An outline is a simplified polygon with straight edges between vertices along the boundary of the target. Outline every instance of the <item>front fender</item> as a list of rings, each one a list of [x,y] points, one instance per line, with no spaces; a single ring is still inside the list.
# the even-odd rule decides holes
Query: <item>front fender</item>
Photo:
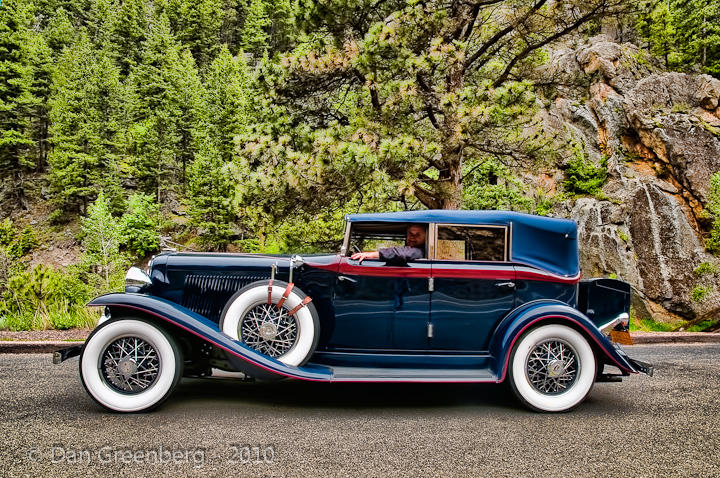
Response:
[[[580,330],[586,336],[598,352],[605,355],[598,360],[604,359],[627,373],[639,373],[630,363],[626,354],[614,346],[601,332],[593,322],[582,313],[562,302],[554,300],[538,300],[523,304],[508,314],[495,331],[490,343],[490,353],[493,358],[491,364],[499,381],[503,381],[506,375],[510,355],[515,342],[521,334],[533,326],[545,323],[563,323]]]
[[[305,380],[325,381],[330,380],[332,374],[329,368],[320,366],[310,365],[302,367],[292,367],[270,357],[259,353],[222,333],[217,324],[202,316],[180,305],[158,297],[132,293],[110,293],[93,299],[87,306],[105,306],[137,311],[153,316],[182,329],[217,347],[221,348],[238,359],[232,361],[243,372],[256,377],[270,374]]]

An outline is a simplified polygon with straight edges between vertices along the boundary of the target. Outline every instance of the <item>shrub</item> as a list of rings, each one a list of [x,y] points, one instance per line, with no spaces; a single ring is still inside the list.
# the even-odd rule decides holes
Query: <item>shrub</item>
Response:
[[[150,253],[158,250],[160,245],[160,231],[161,217],[159,205],[157,204],[152,196],[144,194],[135,194],[130,197],[129,202],[128,211],[123,215],[120,227],[121,244],[125,246],[131,252],[140,257],[143,257]]]
[[[714,274],[718,272],[718,268],[714,265],[708,262],[702,262],[695,270],[695,272],[698,276]]]
[[[18,234],[12,221],[8,217],[4,221],[0,222],[0,248],[4,248],[7,253],[17,258],[24,256],[38,245],[34,230],[29,226],[26,227]]]
[[[712,290],[712,286],[698,285],[692,289],[691,294],[691,299],[696,302],[703,302]]]
[[[19,258],[25,255],[34,249],[38,245],[36,237],[34,232],[30,226],[27,226],[14,241],[10,245],[8,249],[11,255]]]
[[[709,251],[715,254],[720,253],[720,172],[716,172],[711,178],[709,196],[709,202],[707,208],[713,220],[713,224],[710,233],[710,235],[706,242],[706,246]]]
[[[7,218],[0,223],[0,246],[9,246],[15,240],[16,232],[14,226],[12,222],[9,218]]]
[[[80,326],[89,327],[95,323],[95,312],[86,310],[85,304],[94,291],[80,280],[77,269],[60,270],[40,264],[31,269],[16,271],[9,279],[0,299],[0,316],[3,318],[0,327],[15,330],[45,329],[50,327],[61,328],[68,328]]]
[[[598,193],[600,189],[607,179],[607,156],[603,155],[599,166],[596,166],[590,159],[585,149],[584,144],[574,140],[570,140],[570,145],[573,158],[569,163],[565,172],[565,179],[564,184],[565,190],[572,194],[581,195],[586,194],[593,195]]]

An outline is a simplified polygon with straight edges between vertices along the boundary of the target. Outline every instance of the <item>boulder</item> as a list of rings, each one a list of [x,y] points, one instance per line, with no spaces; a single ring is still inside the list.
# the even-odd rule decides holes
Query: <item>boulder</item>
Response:
[[[553,129],[566,141],[578,142],[585,146],[588,158],[595,161],[602,156],[608,158],[609,179],[598,196],[572,199],[557,206],[555,213],[578,221],[582,266],[584,277],[615,276],[632,284],[635,298],[633,305],[638,315],[651,314],[657,320],[689,320],[717,313],[720,308],[720,273],[698,274],[695,269],[702,263],[714,264],[720,270],[720,261],[703,248],[708,220],[703,220],[703,210],[708,204],[710,177],[720,170],[720,82],[710,76],[660,72],[642,57],[634,45],[614,43],[609,37],[598,36],[573,51],[565,49],[555,55],[556,65],[544,71],[562,75],[562,67],[573,80],[576,90],[566,89],[553,99],[545,116],[547,129]],[[707,294],[693,294],[701,286]],[[571,68],[573,55],[577,63]]]

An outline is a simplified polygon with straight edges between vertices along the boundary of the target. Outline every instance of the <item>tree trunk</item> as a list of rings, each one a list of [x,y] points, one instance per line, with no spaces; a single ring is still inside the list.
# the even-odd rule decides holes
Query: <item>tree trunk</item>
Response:
[[[451,209],[456,210],[462,208],[462,149],[459,147],[447,155],[444,161],[446,168],[440,172],[440,181],[437,185],[440,187],[439,206],[440,209]]]

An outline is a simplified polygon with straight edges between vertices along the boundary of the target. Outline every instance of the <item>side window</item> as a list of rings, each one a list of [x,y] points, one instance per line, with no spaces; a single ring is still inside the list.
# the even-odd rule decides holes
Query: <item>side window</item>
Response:
[[[445,260],[500,261],[505,261],[507,256],[506,251],[507,228],[502,226],[472,226],[438,225],[437,230],[437,236],[436,259]]]
[[[374,251],[383,248],[405,245],[407,224],[381,223],[356,223],[351,226],[348,251],[345,253],[349,256],[356,252],[367,251]]]

